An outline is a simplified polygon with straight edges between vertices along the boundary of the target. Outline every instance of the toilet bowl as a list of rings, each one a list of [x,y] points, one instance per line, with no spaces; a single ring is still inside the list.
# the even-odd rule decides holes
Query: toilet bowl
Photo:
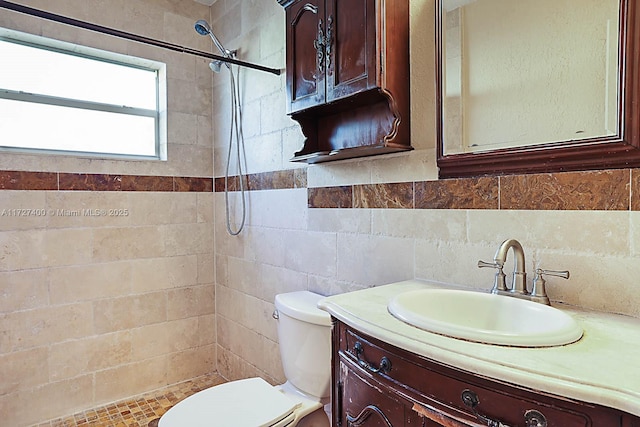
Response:
[[[283,385],[273,386],[261,378],[251,378],[224,383],[201,391],[180,402],[166,412],[160,419],[157,427],[295,427],[301,419],[324,406],[329,407],[331,374],[330,367],[330,340],[331,322],[329,314],[317,308],[317,302],[323,297],[307,291],[302,291],[276,295],[274,317],[278,323],[279,346],[283,367],[287,381]]]

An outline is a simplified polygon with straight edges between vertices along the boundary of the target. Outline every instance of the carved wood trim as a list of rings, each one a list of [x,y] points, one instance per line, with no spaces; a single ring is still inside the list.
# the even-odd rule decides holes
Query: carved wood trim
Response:
[[[368,405],[355,417],[348,414],[346,415],[347,421],[349,427],[357,427],[363,425],[369,417],[373,414],[378,416],[385,422],[388,427],[393,427],[390,421],[381,409],[374,405]]]
[[[298,12],[294,17],[292,20],[290,25],[293,26],[297,25],[297,24],[301,17],[305,12],[312,12],[313,14],[317,14],[318,12],[318,7],[309,3],[307,3],[307,4],[298,10]]]
[[[389,143],[394,141],[396,139],[402,118],[402,116],[395,99],[390,91],[386,89],[382,89],[381,92],[388,101],[388,103],[392,116],[393,114],[394,119],[392,123],[391,130],[383,139],[385,143]]]

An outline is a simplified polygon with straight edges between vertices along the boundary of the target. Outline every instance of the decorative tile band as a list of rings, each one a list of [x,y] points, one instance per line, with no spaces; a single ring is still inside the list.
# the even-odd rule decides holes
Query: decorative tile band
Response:
[[[596,171],[467,178],[392,184],[377,184],[334,187],[308,188],[308,208],[384,208],[427,209],[560,210],[600,210],[611,211],[640,210],[640,169],[617,169]]]
[[[75,191],[134,191],[177,192],[213,192],[213,178],[187,177],[156,176],[94,174],[84,174],[49,172],[11,171],[0,171],[0,190],[42,190]]]
[[[366,184],[326,187],[308,188],[308,208],[439,209],[568,210],[640,211],[640,169],[612,169],[596,171],[467,178],[395,183]],[[225,178],[213,178],[65,173],[49,172],[0,171],[0,190],[119,191],[193,192],[224,192]],[[244,177],[244,188],[248,191],[307,188],[307,176],[305,168],[251,174]],[[229,191],[238,191],[240,187],[238,176],[228,178]]]
[[[307,178],[306,169],[300,168],[294,169],[260,173],[250,174],[243,177],[243,181],[244,189],[248,191],[307,188]],[[240,181],[237,175],[227,178],[228,191],[240,191]],[[215,192],[225,192],[225,177],[217,177],[215,180]]]

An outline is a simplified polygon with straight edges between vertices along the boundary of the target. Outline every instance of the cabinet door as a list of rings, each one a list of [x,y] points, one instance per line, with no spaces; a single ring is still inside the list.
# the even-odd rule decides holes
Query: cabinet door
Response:
[[[286,34],[287,46],[286,50],[287,88],[289,103],[288,113],[300,111],[310,107],[325,103],[325,48],[324,44],[326,24],[325,19],[325,0],[299,0],[286,9]]]
[[[326,62],[327,84],[327,101],[334,101],[362,91],[376,87],[377,56],[376,41],[381,35],[376,35],[376,0],[326,0],[327,4],[326,19],[326,41],[327,49]]]

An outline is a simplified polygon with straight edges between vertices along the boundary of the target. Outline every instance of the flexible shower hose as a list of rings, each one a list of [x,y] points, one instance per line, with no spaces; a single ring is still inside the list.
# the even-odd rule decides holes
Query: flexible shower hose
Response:
[[[240,89],[230,65],[225,64],[230,74],[231,98],[231,105],[232,109],[227,159],[225,173],[225,207],[226,225],[228,233],[233,236],[239,235],[245,226],[246,214],[245,187],[241,156],[244,155],[244,139],[242,129],[242,114],[240,102]],[[236,141],[237,168],[240,194],[241,200],[241,221],[239,227],[234,230],[231,223],[231,219],[228,182],[229,180],[229,173],[234,136]],[[239,83],[239,66],[236,75]]]

